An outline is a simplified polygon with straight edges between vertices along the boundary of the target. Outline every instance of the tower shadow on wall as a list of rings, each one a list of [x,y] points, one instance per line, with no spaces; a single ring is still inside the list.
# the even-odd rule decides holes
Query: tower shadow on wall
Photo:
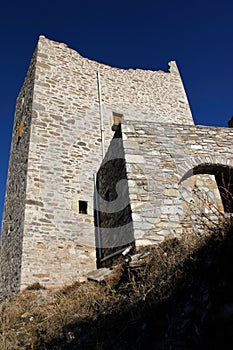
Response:
[[[129,247],[131,249],[135,247],[135,243],[133,227],[132,214],[129,195],[128,182],[126,170],[126,164],[122,136],[121,127],[120,123],[116,130],[107,152],[98,171],[96,178],[94,196],[94,211],[95,233],[97,264],[97,268],[105,267],[109,267],[118,261],[122,252]]]

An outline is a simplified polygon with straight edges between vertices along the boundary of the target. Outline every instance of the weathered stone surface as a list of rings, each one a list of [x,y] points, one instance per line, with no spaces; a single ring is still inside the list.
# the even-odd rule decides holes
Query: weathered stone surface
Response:
[[[87,279],[90,280],[98,282],[102,282],[103,281],[113,273],[113,271],[108,268],[99,268],[101,269],[90,271],[90,272],[86,274]]]
[[[122,268],[121,264],[116,266],[115,265],[112,269],[106,268],[101,268],[97,270],[89,271],[91,272],[87,273],[85,277],[89,280],[92,281],[99,282],[99,283],[103,282],[110,286],[116,284],[118,284],[117,283],[122,275]]]
[[[150,252],[146,252],[148,253],[140,253],[132,255],[130,257],[129,267],[133,269],[140,267],[145,266],[148,258],[150,254]]]

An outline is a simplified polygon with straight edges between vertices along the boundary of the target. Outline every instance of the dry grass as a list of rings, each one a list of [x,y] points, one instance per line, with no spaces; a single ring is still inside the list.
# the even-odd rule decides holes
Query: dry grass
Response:
[[[118,298],[111,292],[110,286],[97,284],[93,282],[81,283],[77,282],[70,286],[64,287],[57,292],[50,290],[32,290],[29,288],[19,295],[8,299],[1,303],[0,308],[0,350],[27,349],[37,349],[38,343],[50,342],[55,337],[60,337],[65,338],[68,343],[72,339],[72,333],[65,330],[71,323],[86,321],[90,319],[94,320],[100,313],[104,312],[107,306],[113,304],[112,295],[116,303]]]

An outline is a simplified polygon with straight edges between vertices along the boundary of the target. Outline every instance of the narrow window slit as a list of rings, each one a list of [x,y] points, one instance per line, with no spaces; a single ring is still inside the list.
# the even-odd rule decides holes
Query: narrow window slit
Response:
[[[18,145],[22,137],[23,125],[22,119],[19,124],[17,135],[17,145]]]

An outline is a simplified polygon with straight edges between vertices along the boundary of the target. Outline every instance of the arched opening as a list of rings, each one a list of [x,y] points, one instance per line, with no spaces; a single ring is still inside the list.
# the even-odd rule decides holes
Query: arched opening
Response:
[[[233,213],[233,168],[229,166],[218,164],[201,164],[191,169],[184,175],[180,181],[181,184],[186,180],[193,176],[203,174],[210,175],[209,179],[215,179],[216,184],[220,195],[224,211],[224,212],[229,213]]]

